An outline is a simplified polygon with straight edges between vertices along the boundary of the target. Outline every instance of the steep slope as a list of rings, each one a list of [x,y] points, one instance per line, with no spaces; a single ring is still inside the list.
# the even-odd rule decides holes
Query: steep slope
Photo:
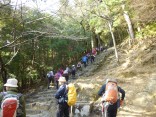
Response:
[[[104,83],[107,78],[112,77],[117,78],[120,86],[126,91],[125,105],[121,108],[118,114],[118,117],[152,117],[156,116],[156,91],[154,90],[156,87],[156,72],[155,74],[156,66],[156,39],[154,38],[147,38],[149,39],[139,40],[137,41],[139,42],[135,42],[134,46],[129,47],[127,42],[126,44],[126,42],[120,45],[118,51],[119,51],[120,63],[117,63],[113,54],[109,55],[108,57],[104,59],[104,56],[100,56],[105,60],[100,66],[96,72],[92,72],[90,76],[88,77],[83,77],[75,82],[82,88],[81,93],[82,95],[85,94],[85,98],[83,96],[83,100],[84,99],[92,101],[96,101],[93,107],[93,113],[97,113],[95,114],[96,116],[99,112],[100,113],[97,108],[99,107],[98,103],[100,103],[97,96],[97,93],[102,84]]]

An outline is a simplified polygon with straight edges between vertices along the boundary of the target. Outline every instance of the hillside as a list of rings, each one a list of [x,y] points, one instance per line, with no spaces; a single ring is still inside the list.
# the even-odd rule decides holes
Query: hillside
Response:
[[[156,90],[155,92],[156,84],[156,62],[155,64],[156,58],[156,39],[154,38],[150,38],[142,40],[141,39],[136,42],[135,41],[135,46],[133,46],[129,47],[127,42],[126,41],[119,46],[118,47],[118,52],[120,61],[118,64],[115,60],[115,57],[112,49],[110,49],[106,52],[101,53],[97,58],[96,57],[98,63],[95,63],[94,68],[92,65],[86,70],[84,70],[84,75],[77,80],[76,82],[79,86],[81,90],[81,94],[80,99],[81,101],[85,99],[85,100],[96,101],[95,104],[94,108],[99,106],[99,101],[97,95],[97,93],[102,84],[104,83],[107,78],[113,77],[118,79],[119,84],[126,92],[125,104],[124,105],[120,110],[118,114],[118,117],[152,117],[156,116],[156,111],[155,113],[156,105],[156,100],[155,102],[156,94]],[[88,71],[93,71],[91,72]],[[82,95],[82,100],[81,98]]]
[[[101,112],[100,111],[100,99],[97,95],[98,91],[107,78],[113,77],[118,79],[119,84],[126,92],[126,96],[124,106],[120,108],[118,113],[118,117],[155,117],[156,115],[155,108],[156,110],[156,75],[155,71],[156,69],[155,65],[156,49],[156,38],[150,38],[146,39],[137,41],[134,46],[129,47],[127,41],[118,46],[118,51],[120,62],[118,63],[116,62],[113,48],[108,49],[108,50],[101,53],[97,56],[94,63],[89,65],[81,71],[77,72],[77,79],[73,80],[70,79],[70,81],[75,83],[78,93],[78,100],[76,105],[74,108],[73,113],[77,113],[77,117],[99,117]],[[56,105],[55,98],[54,100],[53,95],[57,89],[53,88],[49,90],[45,89],[43,91],[41,86],[41,91],[37,93],[32,95],[31,97],[27,99],[27,109],[28,117],[40,117],[38,116],[47,117],[55,117]]]

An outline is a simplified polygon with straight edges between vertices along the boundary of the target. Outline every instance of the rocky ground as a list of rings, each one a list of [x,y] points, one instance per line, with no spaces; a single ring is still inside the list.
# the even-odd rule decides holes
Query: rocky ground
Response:
[[[77,88],[78,94],[78,100],[76,106],[74,106],[73,110],[75,117],[100,117],[100,105],[99,107],[100,100],[97,94],[98,91],[107,78],[113,77],[118,79],[119,84],[126,92],[125,102],[123,106],[119,109],[118,113],[118,117],[156,117],[156,76],[156,38],[150,38],[149,39],[139,40],[134,42],[134,46],[128,46],[128,43],[126,41],[119,46],[118,45],[119,63],[117,63],[114,54],[113,48],[107,50],[107,52],[103,52],[98,55],[94,63],[89,65],[81,71],[77,72],[77,79],[71,80]],[[56,91],[53,86],[50,90],[41,88],[42,89],[38,92],[27,98],[27,117],[55,117],[56,105],[56,101],[53,95]]]

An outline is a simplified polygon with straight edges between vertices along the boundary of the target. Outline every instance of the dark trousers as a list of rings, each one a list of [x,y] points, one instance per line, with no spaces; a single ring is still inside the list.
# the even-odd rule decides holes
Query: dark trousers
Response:
[[[69,75],[68,74],[63,74],[63,75],[65,78],[68,83]]]
[[[95,57],[93,56],[91,56],[91,63],[94,62]]]
[[[83,62],[85,68],[87,66],[87,62]]]
[[[66,104],[62,105],[58,104],[57,115],[55,116],[60,117],[69,117],[69,106]]]
[[[117,103],[114,104],[109,106],[107,112],[108,117],[116,117],[117,113]]]
[[[59,87],[59,82],[60,81],[56,80],[56,89],[60,88]]]
[[[72,77],[74,80],[76,72],[74,69],[71,74],[72,74]]]

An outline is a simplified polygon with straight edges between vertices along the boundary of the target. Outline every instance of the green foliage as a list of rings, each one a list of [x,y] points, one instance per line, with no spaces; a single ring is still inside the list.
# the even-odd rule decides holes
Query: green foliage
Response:
[[[4,91],[3,90],[3,84],[1,80],[0,81],[0,92]]]
[[[52,66],[57,69],[58,68],[62,66],[66,67],[65,66],[66,64],[70,64],[71,63],[75,61],[70,60],[73,58],[78,59],[80,58],[75,58],[75,55],[79,54],[77,55],[79,55],[86,50],[86,47],[82,44],[81,43],[69,40],[57,39],[53,39],[50,47],[53,51],[55,54],[55,59],[54,57],[55,64]]]
[[[78,39],[85,36],[90,37],[92,31],[94,34],[98,34],[103,42],[108,43],[112,38],[109,29],[108,25],[108,21],[112,22],[114,36],[115,36],[117,44],[121,43],[128,35],[127,30],[127,26],[124,19],[123,15],[122,4],[122,0],[103,0],[98,2],[93,0],[83,1],[75,1],[79,9],[75,7],[70,6],[66,0],[62,0],[62,8],[56,17],[46,13],[43,13],[37,9],[31,9],[24,6],[22,12],[21,9],[16,9],[16,11],[9,5],[5,6],[0,9],[0,47],[4,46],[6,40],[14,43],[8,47],[4,48],[0,50],[1,56],[5,66],[8,75],[13,74],[19,81],[21,87],[31,86],[39,80],[43,79],[47,71],[48,70],[52,69],[56,70],[60,67],[71,64],[79,60],[84,52],[90,49],[90,40],[79,41]],[[154,22],[141,24],[141,31],[136,33],[138,37],[152,36],[156,36],[156,23]],[[135,17],[133,10],[129,8],[127,2],[125,2],[126,6],[126,10],[131,13],[131,16]],[[88,3],[87,5],[84,3]],[[63,3],[66,2],[66,4]],[[73,40],[70,39],[73,38]]]
[[[149,23],[145,25],[141,27],[138,25],[141,29],[140,31],[136,32],[136,37],[139,38],[148,37],[152,36],[156,36],[156,22],[153,22]],[[143,22],[142,24],[143,25]],[[140,25],[141,25],[141,24],[140,24]]]

